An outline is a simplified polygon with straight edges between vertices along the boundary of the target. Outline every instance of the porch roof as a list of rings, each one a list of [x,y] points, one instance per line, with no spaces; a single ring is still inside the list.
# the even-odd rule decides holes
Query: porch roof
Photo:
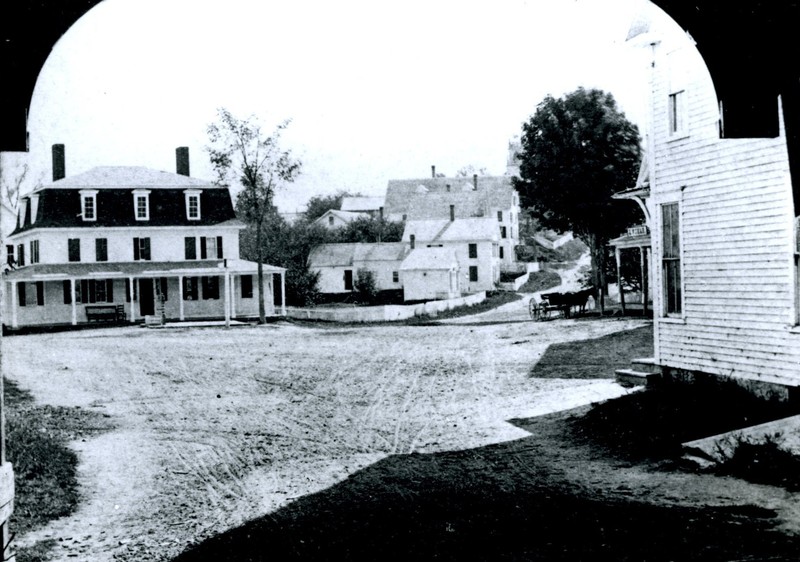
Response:
[[[610,240],[608,244],[612,247],[623,249],[646,247],[651,247],[651,237],[650,232],[646,234],[630,235],[626,234],[617,238]]]
[[[202,260],[174,262],[156,262],[148,261],[126,262],[104,262],[53,264],[36,264],[4,272],[4,278],[8,281],[26,281],[57,280],[75,278],[143,277],[166,277],[182,275],[193,276],[204,276],[221,275],[226,271],[236,274],[255,274],[257,270],[257,262],[236,259],[225,260]],[[264,273],[284,273],[284,268],[263,264]]]

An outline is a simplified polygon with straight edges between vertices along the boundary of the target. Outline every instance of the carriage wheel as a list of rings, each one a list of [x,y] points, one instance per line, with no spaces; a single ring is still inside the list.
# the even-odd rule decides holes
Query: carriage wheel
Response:
[[[529,302],[529,312],[531,319],[537,321],[541,319],[543,314],[543,311],[540,305],[532,298]]]

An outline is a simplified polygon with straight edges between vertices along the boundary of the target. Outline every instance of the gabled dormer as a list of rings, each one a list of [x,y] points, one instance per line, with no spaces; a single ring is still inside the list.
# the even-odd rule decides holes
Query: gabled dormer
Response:
[[[187,220],[192,221],[199,221],[201,218],[201,197],[202,190],[196,189],[189,189],[184,190],[185,198],[185,207]]]
[[[142,189],[133,189],[133,194],[134,214],[136,221],[149,221],[150,217],[150,190]]]
[[[93,222],[97,220],[97,196],[98,190],[93,190],[84,189],[79,191],[81,203],[81,217],[84,222]]]

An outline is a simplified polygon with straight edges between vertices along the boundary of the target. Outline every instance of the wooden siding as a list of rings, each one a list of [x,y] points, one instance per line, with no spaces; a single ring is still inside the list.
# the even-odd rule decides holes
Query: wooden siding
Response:
[[[721,375],[800,384],[800,330],[795,325],[797,307],[792,245],[794,228],[789,169],[783,129],[780,137],[772,139],[719,139],[718,110],[713,84],[698,51],[687,40],[682,47],[660,45],[652,75],[652,200],[660,223],[660,205],[675,202],[680,204],[681,262],[683,293],[682,315],[663,317],[660,227],[653,231],[655,301],[654,305],[657,360],[663,366]],[[686,129],[682,135],[670,135],[667,103],[671,92],[685,91]]]

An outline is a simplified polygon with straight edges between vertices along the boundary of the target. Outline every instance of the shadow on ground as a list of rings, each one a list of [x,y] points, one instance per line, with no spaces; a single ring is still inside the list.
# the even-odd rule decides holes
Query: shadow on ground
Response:
[[[635,358],[651,357],[653,353],[653,335],[652,324],[635,329],[615,333],[594,339],[554,344],[550,345],[543,356],[529,372],[529,376],[536,378],[601,379],[614,378],[616,369],[630,367],[631,360]]]
[[[697,508],[652,505],[640,500],[593,497],[584,490],[573,490],[539,462],[535,437],[464,452],[390,457],[321,492],[303,498],[286,507],[194,547],[177,558],[176,562],[204,561],[343,560],[701,560],[762,559],[772,557],[795,559],[800,543],[771,529],[773,512],[752,506]]]

